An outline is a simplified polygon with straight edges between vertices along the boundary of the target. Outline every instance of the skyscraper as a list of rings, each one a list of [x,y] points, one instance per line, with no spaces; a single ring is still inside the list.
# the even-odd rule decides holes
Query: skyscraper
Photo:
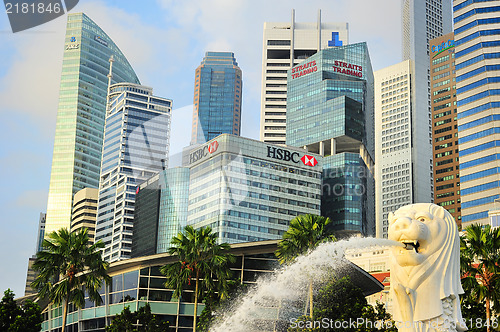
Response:
[[[411,153],[415,139],[414,125],[412,115],[414,97],[414,62],[410,59],[375,72],[375,130],[377,134],[375,140],[375,155],[376,163],[375,178],[377,183],[376,192],[376,207],[377,237],[387,237],[388,225],[388,213],[396,211],[399,207],[416,202],[431,201],[432,176],[427,175],[427,191],[415,191],[418,179],[415,167],[423,167],[427,169],[432,166],[432,151],[430,151],[431,159],[419,160]]]
[[[96,221],[98,197],[98,188],[84,188],[76,193],[74,196],[71,226],[70,231],[73,232],[77,232],[85,228],[87,228],[90,243],[94,243],[95,235]]]
[[[434,200],[435,204],[442,206],[452,214],[457,224],[461,224],[460,185],[458,147],[458,141],[455,69],[454,34],[451,33],[430,41],[430,52],[431,84],[433,124],[434,192]]]
[[[338,233],[345,235],[358,234],[375,235],[375,222],[373,214],[375,200],[373,171],[374,133],[373,73],[366,43],[358,43],[324,49],[313,55],[305,61],[288,71],[288,86],[286,144],[306,149],[310,153],[319,153],[322,157],[322,165],[323,191],[321,201],[321,215],[329,217],[332,221],[332,227]]]
[[[241,125],[242,81],[242,73],[237,63],[233,53],[227,52],[206,52],[204,59],[196,70],[195,79],[194,102],[191,145],[202,144],[224,133],[236,135],[240,135]]]
[[[377,138],[376,149],[377,157],[376,180],[379,184],[376,204],[377,236],[387,236],[388,223],[387,218],[389,212],[395,211],[396,207],[410,203],[433,202],[434,198],[432,136],[432,119],[431,102],[429,44],[429,40],[451,32],[451,0],[402,0],[402,62],[375,72],[376,128]]]
[[[106,119],[100,178],[95,241],[102,240],[105,245],[102,258],[110,262],[123,259],[130,258],[134,223],[134,212],[135,196],[138,184],[149,178],[167,166],[170,131],[172,101],[164,98],[153,96],[152,88],[130,83],[118,83],[110,86],[109,99],[109,108]]]
[[[112,55],[115,59],[113,82],[126,82],[140,83],[132,68],[120,50],[99,26],[83,13],[68,14],[66,31],[55,138],[48,201],[46,227],[45,235],[62,227],[70,228],[73,194],[85,187],[98,188],[107,93],[109,64],[108,60]]]
[[[261,141],[278,144],[286,144],[286,113],[287,91],[287,70],[300,63],[320,50],[328,47],[346,45],[348,41],[348,24],[344,22],[340,23],[322,23],[321,18],[321,11],[318,12],[318,22],[306,23],[295,22],[295,11],[292,10],[291,22],[264,22],[263,45],[262,66],[260,136]]]
[[[463,228],[473,223],[489,224],[488,210],[498,210],[494,203],[496,199],[500,198],[500,154],[498,150],[500,143],[500,127],[498,123],[500,119],[500,78],[498,74],[500,67],[500,55],[498,51],[500,30],[498,28],[500,8],[500,1],[459,0],[454,2],[454,13],[456,88],[457,97],[459,150],[460,164],[460,187]]]
[[[429,41],[435,38],[451,32],[452,28],[451,0],[404,0],[402,10],[402,50],[403,60],[412,60],[414,68],[412,92],[414,96],[411,106],[412,154],[412,161],[415,165],[413,172],[415,180],[413,189],[415,202],[433,202],[433,189],[432,148],[431,101],[430,86]]]

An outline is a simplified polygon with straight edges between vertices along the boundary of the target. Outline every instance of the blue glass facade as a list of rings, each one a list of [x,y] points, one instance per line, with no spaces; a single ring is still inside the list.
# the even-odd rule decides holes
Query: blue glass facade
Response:
[[[64,227],[70,228],[73,195],[82,188],[87,187],[98,188],[99,180],[108,83],[109,61],[110,56],[114,57],[114,62],[112,83],[125,82],[140,83],[132,68],[120,50],[99,26],[83,13],[68,14],[66,31],[55,138],[47,211],[46,234]]]
[[[456,37],[456,58],[458,126],[460,165],[462,221],[464,227],[471,223],[489,224],[488,211],[495,208],[494,201],[500,197],[500,156],[497,152],[500,141],[500,129],[496,123],[500,118],[500,79],[498,73],[500,69],[500,55],[493,47],[500,46],[498,39],[500,32],[498,28],[500,5],[500,0],[469,0],[464,2],[455,1],[454,14],[454,25]]]
[[[170,130],[172,100],[152,96],[152,89],[131,83],[119,83],[110,87],[110,108],[106,118],[105,134],[103,147],[96,231],[96,241],[103,240],[105,247],[103,254],[104,260],[113,261],[130,258],[134,223],[134,210],[137,185],[163,169],[167,164]]]
[[[366,43],[358,43],[349,45],[324,49],[288,71],[287,114],[286,143],[291,146],[302,147],[311,152],[318,153],[323,156],[323,190],[321,202],[321,214],[332,219],[334,230],[345,233],[360,233],[371,236],[375,231],[374,215],[366,211],[374,211],[374,182],[372,172],[374,149],[374,115],[373,92],[373,75]]]
[[[227,52],[207,52],[200,66],[196,69],[195,80],[193,120],[191,144],[202,144],[224,133],[240,135],[241,123],[242,79],[242,73],[237,63],[233,53]]]

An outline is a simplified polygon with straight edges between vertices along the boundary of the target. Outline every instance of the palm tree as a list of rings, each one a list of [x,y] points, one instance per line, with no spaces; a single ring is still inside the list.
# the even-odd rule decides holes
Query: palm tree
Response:
[[[186,226],[183,233],[180,233],[170,241],[172,245],[168,250],[169,254],[178,256],[179,261],[175,263],[167,265],[161,267],[160,271],[167,277],[166,287],[174,289],[174,296],[180,299],[183,289],[186,285],[190,285],[193,278],[195,283],[194,302],[194,314],[193,331],[196,331],[198,297],[205,291],[217,291],[220,298],[227,296],[228,284],[228,280],[230,276],[230,272],[228,264],[235,261],[234,256],[228,253],[230,246],[226,243],[217,245],[217,234],[212,232],[211,227],[201,228],[196,230],[191,226]]]
[[[500,228],[492,229],[489,224],[485,226],[477,225],[470,225],[465,230],[465,235],[461,237],[461,257],[462,283],[466,292],[471,294],[475,298],[477,302],[484,302],[486,309],[486,322],[490,322],[487,326],[487,332],[490,332],[491,317],[491,311],[492,305],[498,312],[500,308]]]
[[[86,228],[76,233],[70,232],[65,227],[49,234],[43,242],[44,250],[37,253],[36,260],[33,265],[34,270],[39,272],[31,286],[38,290],[40,298],[47,298],[56,305],[64,304],[63,313],[62,332],[65,330],[69,302],[81,309],[85,303],[85,291],[96,304],[103,302],[99,293],[103,280],[109,282],[110,278],[107,273],[109,264],[102,260],[100,249],[104,247],[102,240],[94,244],[89,243],[88,231]]]
[[[299,215],[290,221],[289,229],[283,234],[283,238],[278,245],[278,250],[275,252],[281,264],[288,264],[294,261],[296,257],[316,248],[320,243],[332,241],[336,240],[334,236],[325,228],[331,221],[329,218],[311,214],[306,214],[304,215]],[[313,281],[310,277],[309,284],[309,288],[308,293],[310,317],[313,315]]]

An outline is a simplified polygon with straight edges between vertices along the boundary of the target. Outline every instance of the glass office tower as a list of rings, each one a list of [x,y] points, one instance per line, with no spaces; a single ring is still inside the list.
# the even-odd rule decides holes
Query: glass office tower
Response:
[[[103,258],[108,262],[129,258],[131,253],[134,222],[134,208],[137,185],[159,172],[167,165],[170,131],[172,101],[164,98],[153,96],[151,88],[129,83],[119,83],[110,86],[110,105],[106,119],[100,180],[96,228],[96,241],[101,240],[105,243]]]
[[[129,63],[120,50],[99,26],[83,13],[68,14],[66,32],[56,128],[47,211],[46,234],[64,227],[70,229],[73,196],[76,192],[85,187],[97,188],[99,184],[99,176],[108,84],[109,60],[110,56],[114,57],[113,77],[111,82],[126,82],[140,83]]]
[[[192,134],[191,145],[202,144],[224,133],[236,135],[240,135],[241,123],[242,79],[242,73],[232,52],[206,52],[205,56],[200,66],[196,69],[195,80],[193,120],[192,125]]]
[[[496,210],[495,201],[500,198],[500,155],[498,147],[500,143],[500,82],[500,58],[499,45],[500,1],[459,0],[453,2],[455,45],[456,90],[457,96],[459,152],[460,164],[460,185],[462,222],[463,228],[473,223],[489,224],[488,211]]]
[[[349,235],[355,233],[372,236],[375,232],[374,212],[374,181],[373,177],[374,129],[373,73],[366,43],[358,43],[349,45],[329,48],[322,50],[288,71],[286,144],[291,146],[302,147],[309,152],[318,153],[323,156],[323,192],[321,202],[321,214],[332,219],[334,230],[341,234]]]

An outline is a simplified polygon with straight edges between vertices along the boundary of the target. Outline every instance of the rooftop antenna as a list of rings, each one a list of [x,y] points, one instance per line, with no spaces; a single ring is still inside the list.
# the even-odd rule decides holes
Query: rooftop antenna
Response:
[[[113,75],[112,74],[112,68],[114,60],[114,58],[112,54],[109,59],[110,66],[109,68],[109,72],[107,76],[108,78],[107,98],[106,105],[106,114],[110,113],[109,112],[110,106],[110,88]]]

